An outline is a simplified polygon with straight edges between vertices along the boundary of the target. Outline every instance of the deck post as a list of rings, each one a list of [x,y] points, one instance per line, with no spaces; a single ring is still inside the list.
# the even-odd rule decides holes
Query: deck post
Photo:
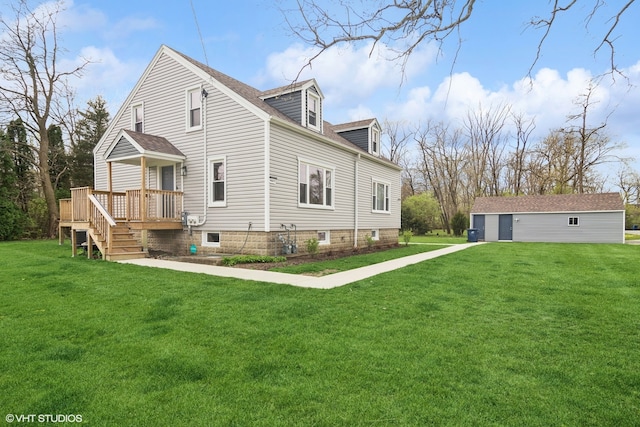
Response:
[[[76,230],[72,228],[71,229],[71,239],[72,253],[72,257],[76,257],[77,255],[77,247]]]
[[[141,180],[140,203],[140,220],[143,224],[146,220],[147,216],[146,184],[146,158],[142,155],[140,159],[141,175]],[[144,251],[148,251],[148,233],[146,229],[142,229],[141,232],[141,241]]]
[[[112,164],[111,162],[107,162],[107,175],[108,187],[107,189],[109,193],[108,196],[108,204],[107,208],[109,213],[113,216],[113,197],[112,176]]]
[[[147,214],[146,193],[146,160],[144,156],[140,157],[141,179],[140,204],[140,219],[143,223],[146,219]]]

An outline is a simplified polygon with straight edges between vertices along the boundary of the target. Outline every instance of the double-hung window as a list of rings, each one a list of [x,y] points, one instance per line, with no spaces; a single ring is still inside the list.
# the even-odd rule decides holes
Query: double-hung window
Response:
[[[320,131],[320,119],[321,121],[320,112],[320,97],[315,94],[311,92],[308,92],[307,101],[307,119],[308,127]]]
[[[144,131],[143,122],[144,113],[142,104],[139,104],[132,107],[132,119],[133,125],[132,127],[134,131],[142,133]]]
[[[334,169],[332,168],[304,161],[299,161],[299,194],[298,196],[299,206],[304,207],[332,208],[334,204],[333,200],[334,196],[333,190],[334,184]]]
[[[377,212],[384,212],[386,213],[390,212],[389,189],[389,184],[381,182],[373,181],[372,186],[372,211]]]
[[[201,128],[202,122],[202,91],[199,87],[187,91],[187,130],[193,130]]]
[[[210,179],[209,198],[209,207],[215,207],[226,206],[226,182],[227,178],[226,171],[226,158],[213,158],[209,159],[209,175]]]
[[[371,148],[372,154],[377,155],[379,155],[379,151],[380,147],[379,148],[380,140],[380,132],[379,130],[374,128],[373,130],[372,128],[372,135]]]

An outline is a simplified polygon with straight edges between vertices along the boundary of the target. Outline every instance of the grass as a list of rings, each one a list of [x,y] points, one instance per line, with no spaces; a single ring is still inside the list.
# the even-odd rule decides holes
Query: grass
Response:
[[[628,233],[626,233],[625,236],[625,240],[640,240],[640,234]]]
[[[411,243],[427,243],[450,244],[456,244],[467,243],[466,231],[462,237],[457,237],[452,234],[446,234],[446,231],[442,230],[434,230],[424,235],[412,236]],[[400,242],[403,243],[401,235],[400,237]]]
[[[162,270],[69,257],[70,248],[50,241],[0,243],[0,349],[0,410],[7,414],[82,414],[84,424],[136,426],[180,425],[325,426],[422,425],[634,426],[640,423],[640,289],[638,274],[639,246],[489,243],[329,291],[300,288]]]
[[[345,271],[386,261],[407,256],[439,249],[445,246],[433,245],[413,245],[405,246],[403,243],[402,246],[379,252],[363,253],[347,257],[336,259],[305,263],[304,264],[274,267],[269,270],[273,271],[296,274],[320,274],[330,272],[336,272]]]

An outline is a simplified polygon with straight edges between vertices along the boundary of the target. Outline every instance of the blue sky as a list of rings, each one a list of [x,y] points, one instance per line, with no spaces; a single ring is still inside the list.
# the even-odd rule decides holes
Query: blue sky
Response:
[[[429,119],[459,122],[471,107],[509,102],[514,110],[536,119],[536,136],[542,137],[552,128],[566,126],[566,116],[576,112],[573,101],[585,90],[587,79],[608,70],[610,53],[605,49],[594,55],[593,51],[606,31],[603,25],[615,12],[606,6],[587,24],[590,2],[578,2],[570,14],[560,17],[543,47],[542,56],[532,71],[533,86],[526,84],[526,75],[533,62],[541,31],[526,27],[526,22],[535,15],[547,16],[549,2],[478,0],[471,18],[461,29],[462,45],[453,64],[456,44],[450,39],[438,57],[435,47],[425,45],[412,56],[403,82],[397,65],[383,59],[386,47],[382,45],[369,57],[370,46],[354,46],[334,49],[322,56],[301,78],[315,77],[326,96],[325,118],[335,124],[370,117],[415,123]],[[295,8],[294,0],[240,0],[223,2],[206,0],[176,0],[161,2],[154,0],[67,0],[62,19],[62,43],[67,50],[65,61],[76,62],[81,55],[95,61],[87,69],[83,78],[74,82],[80,106],[90,99],[102,94],[114,114],[162,43],[167,45],[259,89],[268,89],[286,84],[293,79],[311,50],[292,35],[281,12]],[[598,90],[592,117],[595,126],[608,116],[607,134],[613,139],[628,144],[624,154],[640,159],[640,54],[637,48],[640,32],[636,21],[640,13],[640,4],[635,3],[623,17],[616,35],[617,65],[629,77],[603,81]],[[202,37],[201,41],[195,23],[192,5],[195,10]],[[8,13],[6,1],[0,0],[2,14]]]

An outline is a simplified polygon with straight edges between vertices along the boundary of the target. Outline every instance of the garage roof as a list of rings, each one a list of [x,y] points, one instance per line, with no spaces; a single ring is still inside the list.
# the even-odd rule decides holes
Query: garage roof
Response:
[[[602,211],[624,211],[624,204],[622,198],[618,193],[599,193],[595,194],[540,195],[528,196],[502,197],[476,197],[471,213],[475,214],[492,213],[522,213],[545,212],[579,212]]]

